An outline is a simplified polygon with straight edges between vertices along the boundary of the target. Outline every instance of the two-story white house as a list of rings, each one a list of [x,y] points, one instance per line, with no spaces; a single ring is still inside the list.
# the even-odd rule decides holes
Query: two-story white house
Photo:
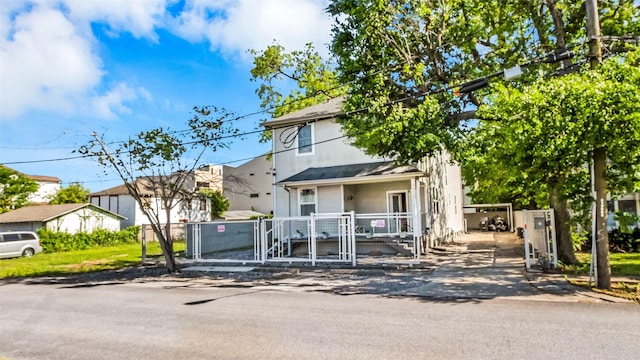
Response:
[[[434,240],[454,235],[463,231],[463,188],[459,166],[452,163],[446,152],[413,165],[397,165],[394,159],[371,156],[352,145],[335,119],[342,114],[342,98],[338,98],[262,123],[265,128],[272,131],[273,153],[272,159],[274,215],[279,218],[314,215],[355,213],[357,239],[371,241],[378,238],[422,239],[422,247]],[[330,237],[336,229],[319,229],[316,225],[315,232]],[[299,235],[312,230],[295,229]],[[393,251],[400,249],[396,245]]]
[[[179,223],[209,221],[211,216],[210,213],[209,202],[206,198],[197,196],[186,199],[176,197],[174,206],[171,208],[169,220],[167,219],[166,212],[161,198],[153,191],[151,183],[143,177],[136,180],[145,202],[144,205],[150,207],[158,216],[161,223]],[[125,228],[131,226],[138,226],[150,224],[141,207],[129,193],[127,188],[124,184],[96,192],[91,193],[89,197],[91,203],[125,218],[121,223],[121,228]],[[195,182],[191,181],[184,185],[194,190]]]

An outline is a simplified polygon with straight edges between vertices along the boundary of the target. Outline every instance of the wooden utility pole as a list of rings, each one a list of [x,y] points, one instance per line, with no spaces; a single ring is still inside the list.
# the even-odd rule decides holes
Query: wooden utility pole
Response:
[[[601,146],[594,149],[593,158],[594,165],[593,172],[596,201],[595,213],[596,259],[596,287],[603,289],[611,289],[611,277],[609,259],[609,244],[607,228],[608,209],[607,204],[607,185],[606,172],[607,152],[606,148]],[[600,36],[600,27],[597,0],[585,0],[587,19],[587,35],[589,39],[589,47],[590,64],[593,70],[599,65],[602,59]]]

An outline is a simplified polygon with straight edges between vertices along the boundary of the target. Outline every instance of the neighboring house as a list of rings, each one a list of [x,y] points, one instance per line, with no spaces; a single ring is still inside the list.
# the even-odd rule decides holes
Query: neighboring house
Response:
[[[0,215],[0,231],[35,231],[41,228],[45,228],[52,231],[71,233],[85,232],[90,233],[97,229],[103,229],[113,231],[117,231],[121,230],[120,223],[124,218],[119,215],[88,203],[80,204],[40,205],[29,206],[17,209]]]
[[[48,204],[53,196],[61,189],[61,181],[58,177],[51,176],[31,175],[22,173],[14,169],[12,169],[3,165],[0,165],[1,166],[34,181],[38,184],[38,189],[36,192],[29,195],[28,200],[31,204]]]
[[[59,178],[51,176],[29,175],[23,175],[37,182],[39,186],[38,190],[34,193],[29,196],[29,202],[33,204],[46,204],[50,203],[51,199],[54,195],[60,191],[61,187],[61,181]]]
[[[199,189],[206,189],[214,191],[223,191],[223,165],[206,165],[194,171],[195,177],[195,187]]]
[[[384,234],[394,237],[411,236],[419,239],[428,230],[431,240],[463,232],[463,199],[461,175],[459,166],[452,163],[446,153],[426,159],[417,164],[399,166],[392,159],[366,155],[364,151],[351,145],[350,140],[343,135],[342,128],[334,119],[341,114],[342,99],[338,98],[262,123],[265,128],[272,131],[273,147],[272,165],[274,180],[274,217],[290,217],[314,214],[347,213],[353,210],[356,214],[356,231],[366,237]]]
[[[640,215],[640,193],[632,193],[621,197],[615,200],[608,200],[608,209],[609,213],[608,220],[608,225],[609,229],[617,228],[618,225],[614,218],[614,212],[617,211],[624,212],[636,216]],[[636,223],[636,227],[640,224]]]
[[[271,166],[271,162],[268,158],[268,154],[264,154],[236,167],[226,166],[223,167],[223,177],[224,195],[230,202],[229,211],[243,211],[250,210],[265,214],[273,214],[273,176]]]
[[[125,184],[89,194],[90,203],[120,215],[124,217],[121,224],[122,228],[137,225],[137,226],[151,224],[136,201],[130,194]],[[175,198],[176,204],[172,207],[169,220],[169,223],[210,221],[210,209],[209,201],[205,198],[195,196],[189,199],[185,199]],[[145,206],[152,207],[159,217],[161,223],[167,223],[166,213],[162,201],[153,190],[151,184],[147,179],[140,178],[136,180],[138,184],[145,201]],[[191,192],[195,192],[195,181],[188,181],[186,185]]]

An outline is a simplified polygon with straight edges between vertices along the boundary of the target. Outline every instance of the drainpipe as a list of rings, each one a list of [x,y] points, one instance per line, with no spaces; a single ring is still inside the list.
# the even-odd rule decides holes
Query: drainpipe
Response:
[[[287,193],[288,198],[287,205],[287,216],[289,217],[293,216],[291,214],[291,198],[290,189],[285,185],[284,184],[283,188],[288,194]]]

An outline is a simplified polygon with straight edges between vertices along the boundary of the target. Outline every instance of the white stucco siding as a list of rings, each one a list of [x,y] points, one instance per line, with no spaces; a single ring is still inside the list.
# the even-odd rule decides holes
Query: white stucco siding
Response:
[[[313,128],[313,153],[304,155],[296,154],[297,142],[294,138],[290,148],[288,148],[279,140],[287,137],[285,136],[292,132],[294,128],[281,129],[275,129],[273,138],[276,155],[275,164],[276,182],[281,181],[289,177],[312,167],[323,167],[384,161],[385,159],[368,155],[358,148],[352,146],[348,138],[345,137],[334,140],[329,140],[340,137],[343,133],[340,125],[331,120],[326,120],[310,124]]]
[[[325,186],[317,188],[317,209],[316,207],[318,213],[340,213],[343,211],[342,206],[342,196],[341,185],[335,186]]]
[[[90,208],[83,208],[48,221],[45,225],[48,230],[73,234],[80,232],[85,232],[90,233],[98,229],[102,229],[112,231],[120,231],[120,219],[115,217]]]
[[[230,202],[229,210],[252,210],[266,214],[270,214],[273,210],[273,185],[272,162],[265,156],[261,156],[241,165],[234,167],[224,166],[224,194]]]
[[[408,181],[398,181],[383,183],[361,184],[353,187],[353,199],[355,206],[354,210],[358,213],[388,213],[388,192],[407,192],[407,211],[411,211],[411,195],[410,191],[411,187],[410,182]]]

